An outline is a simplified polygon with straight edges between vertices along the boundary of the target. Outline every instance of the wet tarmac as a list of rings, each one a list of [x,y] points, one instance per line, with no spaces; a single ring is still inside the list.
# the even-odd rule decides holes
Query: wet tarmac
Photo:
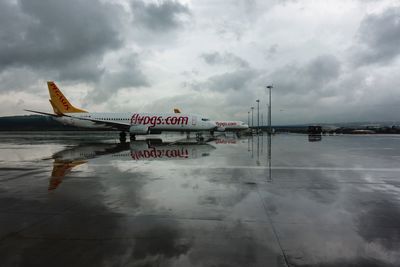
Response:
[[[163,140],[140,140],[122,144],[117,139],[119,133],[0,133],[0,266],[400,266],[400,136],[378,135],[309,137],[305,135],[285,135],[244,137],[220,136],[208,142],[198,143],[180,136],[162,136]]]

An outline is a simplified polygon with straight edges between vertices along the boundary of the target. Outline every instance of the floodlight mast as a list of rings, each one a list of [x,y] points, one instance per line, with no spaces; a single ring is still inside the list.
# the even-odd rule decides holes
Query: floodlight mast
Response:
[[[260,118],[259,113],[259,106],[260,100],[258,99],[256,100],[257,104],[257,135],[259,132],[259,126],[260,128],[259,121]]]

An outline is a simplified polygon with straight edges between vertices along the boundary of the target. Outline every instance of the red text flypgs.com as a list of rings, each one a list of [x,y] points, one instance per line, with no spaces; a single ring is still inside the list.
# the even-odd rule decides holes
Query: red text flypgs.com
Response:
[[[146,116],[148,115],[140,116],[139,114],[135,113],[131,118],[131,124],[137,124],[150,125],[150,127],[153,127],[157,125],[187,125],[188,123],[188,117],[184,116],[178,116],[180,117],[173,116],[169,116],[165,118],[162,117],[164,116]]]

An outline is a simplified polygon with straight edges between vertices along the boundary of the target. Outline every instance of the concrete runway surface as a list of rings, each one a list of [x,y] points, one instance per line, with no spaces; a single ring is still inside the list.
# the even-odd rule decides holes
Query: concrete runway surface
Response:
[[[117,139],[118,133],[85,132],[23,133],[2,132],[0,138],[0,266],[400,266],[400,136],[380,135],[350,136],[325,136],[321,139],[304,135],[286,134],[237,138],[233,136],[219,136],[208,142],[197,143],[191,139],[186,141],[184,135],[166,135],[159,139],[134,141],[122,144]]]

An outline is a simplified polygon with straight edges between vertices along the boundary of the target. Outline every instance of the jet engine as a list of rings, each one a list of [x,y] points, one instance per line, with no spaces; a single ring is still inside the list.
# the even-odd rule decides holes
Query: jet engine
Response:
[[[133,124],[135,125],[131,125],[129,131],[131,135],[144,135],[148,134],[149,130],[148,126],[144,125],[137,125]]]

